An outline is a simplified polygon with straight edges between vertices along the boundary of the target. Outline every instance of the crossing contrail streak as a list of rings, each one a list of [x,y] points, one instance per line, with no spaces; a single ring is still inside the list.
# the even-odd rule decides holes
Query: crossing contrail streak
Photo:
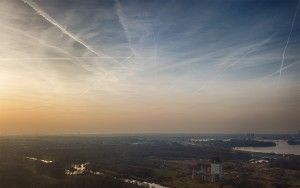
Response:
[[[75,35],[74,34],[70,32],[62,26],[55,20],[49,15],[41,9],[38,5],[33,2],[29,0],[20,0],[25,4],[26,4],[34,10],[38,14],[62,32],[71,38],[75,41],[84,46],[89,51],[97,56],[97,58],[103,58],[103,56],[108,57],[106,58],[111,58],[114,62],[119,63],[115,58],[108,55],[102,52],[101,54],[100,54],[90,46],[83,41]],[[91,86],[90,86],[82,92],[84,96],[90,89],[91,87],[95,85],[96,81],[97,80],[94,80]],[[89,71],[93,71],[91,69],[81,64],[80,66]],[[75,58],[76,61],[80,60],[80,58]],[[101,72],[105,73],[105,71],[101,69]]]
[[[297,14],[300,2],[300,0],[298,0],[298,2],[295,13],[293,17],[291,28],[286,42],[283,52],[282,56],[281,65],[279,71],[279,80],[281,77],[284,64],[285,56],[286,52],[290,39],[292,35],[293,30],[295,21],[296,19]]]
[[[63,60],[70,60],[74,59],[79,60],[87,60],[108,59],[112,59],[108,57],[84,57],[70,56],[70,54],[65,51],[58,51],[67,55],[69,55],[69,57],[46,57],[30,58],[9,58],[3,57],[5,58],[0,57],[0,61],[7,61],[24,60],[36,61],[45,60],[58,60],[56,61]],[[119,58],[125,59],[129,59],[129,57],[121,57]],[[138,58],[141,59],[143,58]],[[49,45],[48,47],[50,47]],[[57,48],[56,50],[58,50]]]
[[[128,42],[128,46],[130,50],[131,54],[132,54],[136,57],[138,54],[134,49],[132,46],[131,36],[128,26],[126,25],[126,21],[124,17],[125,17],[122,6],[120,2],[121,1],[115,0],[115,10],[118,17],[118,20],[123,29]]]
[[[85,47],[87,49],[94,54],[98,56],[102,56],[99,53],[79,38],[72,33],[67,30],[53,19],[53,18],[43,11],[38,5],[33,2],[26,0],[21,0],[22,2],[26,4],[39,14],[42,17],[61,31],[68,36]],[[104,55],[106,54],[101,54]]]
[[[81,60],[80,57],[76,57],[71,54],[65,50],[57,46],[50,44],[47,42],[33,36],[19,29],[5,25],[1,25],[0,23],[0,27],[7,29],[26,37],[31,39],[34,41],[38,41],[38,43],[46,47],[51,48],[59,52],[68,56],[69,57],[54,57],[36,58],[1,58],[0,56],[0,61],[14,61],[19,60],[26,61],[30,60],[31,61],[52,60],[58,60],[56,61],[63,60],[70,60],[74,59],[80,67],[81,67],[86,70],[91,72],[92,70],[85,65]],[[108,57],[100,57],[96,56],[96,58],[110,58]],[[71,62],[75,64],[77,64],[73,62],[73,61]]]

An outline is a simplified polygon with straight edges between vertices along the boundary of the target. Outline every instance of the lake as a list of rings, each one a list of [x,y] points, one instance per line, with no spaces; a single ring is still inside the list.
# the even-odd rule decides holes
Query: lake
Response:
[[[275,140],[277,141],[272,141],[276,143],[276,146],[266,147],[237,147],[233,149],[235,150],[245,151],[254,152],[268,153],[285,154],[289,154],[300,155],[300,145],[290,145],[284,140]]]

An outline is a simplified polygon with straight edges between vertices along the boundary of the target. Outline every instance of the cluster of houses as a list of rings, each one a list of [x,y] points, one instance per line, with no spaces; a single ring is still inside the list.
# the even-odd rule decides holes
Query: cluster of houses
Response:
[[[193,170],[192,175],[193,180],[195,177],[200,178],[200,180],[207,182],[219,182],[222,178],[223,173],[222,168],[222,164],[220,160],[218,159],[214,159],[210,161],[203,161],[199,162]]]

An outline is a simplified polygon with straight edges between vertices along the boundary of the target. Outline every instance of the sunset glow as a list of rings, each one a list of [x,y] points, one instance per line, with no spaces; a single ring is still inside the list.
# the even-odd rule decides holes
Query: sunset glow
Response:
[[[271,5],[268,1],[260,1],[258,5],[255,1],[178,1],[172,3],[156,1],[88,1],[84,3],[80,1],[40,0],[1,0],[0,8],[0,134],[48,134],[89,133],[207,133],[274,132],[288,133],[298,131],[300,120],[300,55],[300,18],[296,13],[297,1],[277,1]]]

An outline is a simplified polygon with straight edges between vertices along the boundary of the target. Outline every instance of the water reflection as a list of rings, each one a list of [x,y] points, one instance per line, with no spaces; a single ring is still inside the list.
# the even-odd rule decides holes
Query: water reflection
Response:
[[[124,182],[125,182],[137,185],[142,187],[157,188],[169,188],[158,184],[146,182],[142,182],[137,180],[131,179],[125,179]]]
[[[290,145],[284,140],[277,140],[273,142],[277,143],[276,144],[276,146],[264,147],[237,147],[232,149],[236,150],[253,152],[269,153],[282,154],[289,154],[300,155],[300,145]]]
[[[53,163],[53,161],[51,160],[40,159],[33,157],[25,157],[30,160],[39,161],[43,163]]]
[[[71,165],[71,169],[69,169],[65,170],[65,174],[68,175],[77,175],[88,174],[100,175],[104,175],[104,173],[96,171],[89,170],[88,167],[88,162],[84,163]],[[128,183],[134,184],[142,187],[153,188],[169,188],[158,184],[148,182],[144,182],[132,179],[120,179],[122,181]],[[113,178],[118,179],[120,178],[115,177]]]

